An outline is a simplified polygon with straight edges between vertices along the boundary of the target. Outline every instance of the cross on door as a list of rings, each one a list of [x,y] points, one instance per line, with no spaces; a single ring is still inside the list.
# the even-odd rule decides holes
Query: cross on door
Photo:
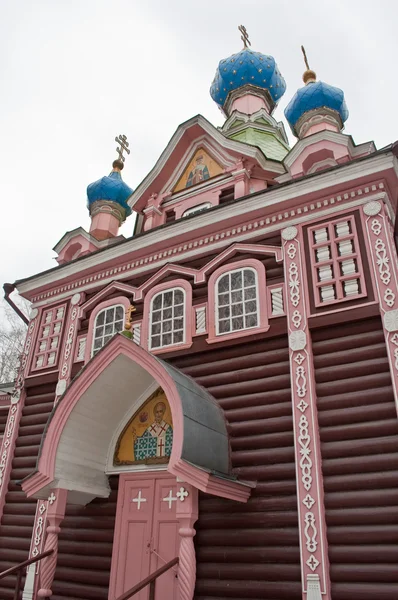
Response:
[[[177,497],[173,497],[172,493],[172,489],[170,489],[169,493],[170,494],[161,500],[169,503],[169,509],[173,508],[172,507],[172,502],[177,501]]]
[[[141,503],[147,501],[146,499],[142,497],[142,493],[140,489],[137,498],[132,499],[131,501],[135,503],[137,503],[137,510],[140,510]]]

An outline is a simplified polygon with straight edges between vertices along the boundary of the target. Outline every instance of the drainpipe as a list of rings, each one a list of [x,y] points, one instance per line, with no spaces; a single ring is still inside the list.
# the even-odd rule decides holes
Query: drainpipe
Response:
[[[12,308],[27,326],[29,324],[29,320],[28,319],[23,313],[16,305],[10,297],[10,294],[15,290],[15,286],[14,285],[9,283],[4,283],[3,288],[5,293],[4,298],[5,300]]]

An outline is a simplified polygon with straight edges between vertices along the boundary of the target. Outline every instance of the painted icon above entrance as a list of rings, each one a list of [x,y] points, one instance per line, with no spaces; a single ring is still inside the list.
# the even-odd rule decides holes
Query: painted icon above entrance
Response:
[[[120,435],[115,452],[114,465],[149,464],[167,463],[171,453],[173,437],[173,429],[171,411],[164,391],[159,387],[148,399],[133,416]]]
[[[219,174],[223,173],[223,169],[208,153],[204,148],[199,148],[194,154],[177,183],[172,193],[174,193],[198,184]]]

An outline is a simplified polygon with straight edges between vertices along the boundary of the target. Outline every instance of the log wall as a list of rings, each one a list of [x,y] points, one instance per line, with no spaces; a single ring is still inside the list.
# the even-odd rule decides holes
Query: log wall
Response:
[[[398,423],[381,321],[378,317],[355,323],[349,323],[313,332],[313,346],[324,480],[327,529],[333,600],[391,600],[398,597],[398,429]]]

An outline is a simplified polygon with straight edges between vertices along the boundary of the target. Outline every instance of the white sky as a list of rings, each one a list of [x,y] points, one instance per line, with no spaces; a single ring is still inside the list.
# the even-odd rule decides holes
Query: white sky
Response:
[[[88,230],[89,218],[86,206],[86,186],[109,172],[116,153],[115,135],[126,133],[131,149],[123,174],[125,181],[134,189],[152,167],[179,124],[200,112],[215,125],[222,125],[223,118],[208,92],[218,61],[238,51],[242,46],[237,26],[242,23],[246,26],[254,49],[274,56],[287,83],[287,90],[274,116],[284,121],[283,109],[302,82],[303,64],[300,45],[305,44],[310,64],[320,79],[344,89],[350,114],[346,129],[358,144],[373,139],[380,148],[398,139],[396,104],[398,85],[396,73],[398,4],[395,0],[273,0],[202,0],[198,2],[182,0],[0,0],[0,197],[2,216],[0,223],[0,283],[25,277],[56,265],[52,248],[65,232],[81,225]],[[133,234],[131,217],[121,229],[125,236]]]

